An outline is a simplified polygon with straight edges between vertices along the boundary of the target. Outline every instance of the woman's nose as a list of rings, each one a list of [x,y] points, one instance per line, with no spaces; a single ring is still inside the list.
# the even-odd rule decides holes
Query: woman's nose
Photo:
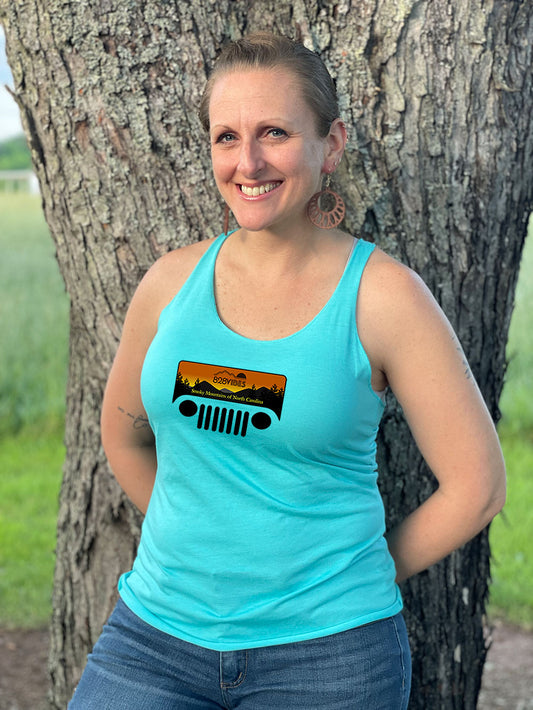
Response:
[[[249,177],[252,177],[256,175],[263,169],[265,162],[262,152],[261,146],[254,140],[243,140],[240,151],[238,168],[241,173]]]

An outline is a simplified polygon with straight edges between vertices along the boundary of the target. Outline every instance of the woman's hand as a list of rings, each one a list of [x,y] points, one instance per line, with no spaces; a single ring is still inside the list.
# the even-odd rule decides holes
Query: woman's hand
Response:
[[[501,509],[505,500],[505,466],[496,431],[458,340],[446,318],[426,286],[416,274],[376,249],[365,270],[358,300],[358,320],[360,336],[371,363],[376,389],[388,384],[398,399],[421,453],[437,479],[439,487],[425,502],[387,535],[389,547],[396,564],[398,582],[428,567],[465,543],[483,529]]]

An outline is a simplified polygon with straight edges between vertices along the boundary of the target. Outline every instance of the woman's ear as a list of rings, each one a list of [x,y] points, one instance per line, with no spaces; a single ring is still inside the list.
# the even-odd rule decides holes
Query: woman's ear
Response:
[[[344,152],[347,140],[347,132],[345,123],[340,118],[336,118],[332,123],[328,134],[326,138],[327,150],[326,149],[325,171],[329,173],[334,171],[341,159]]]

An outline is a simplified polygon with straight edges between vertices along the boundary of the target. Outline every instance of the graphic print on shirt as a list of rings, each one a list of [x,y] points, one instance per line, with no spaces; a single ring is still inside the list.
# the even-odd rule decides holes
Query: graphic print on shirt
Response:
[[[255,429],[264,430],[271,426],[274,414],[280,421],[286,386],[286,379],[284,375],[181,360],[178,366],[172,402],[180,399],[179,412],[185,417],[191,418],[197,416],[196,427],[203,430],[245,437],[250,423]],[[217,400],[213,404],[208,400]]]

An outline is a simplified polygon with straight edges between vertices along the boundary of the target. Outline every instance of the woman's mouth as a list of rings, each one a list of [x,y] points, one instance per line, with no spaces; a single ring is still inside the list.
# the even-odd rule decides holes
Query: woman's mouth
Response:
[[[243,194],[249,197],[256,197],[270,192],[281,185],[281,181],[272,182],[252,187],[240,184],[240,189]]]

